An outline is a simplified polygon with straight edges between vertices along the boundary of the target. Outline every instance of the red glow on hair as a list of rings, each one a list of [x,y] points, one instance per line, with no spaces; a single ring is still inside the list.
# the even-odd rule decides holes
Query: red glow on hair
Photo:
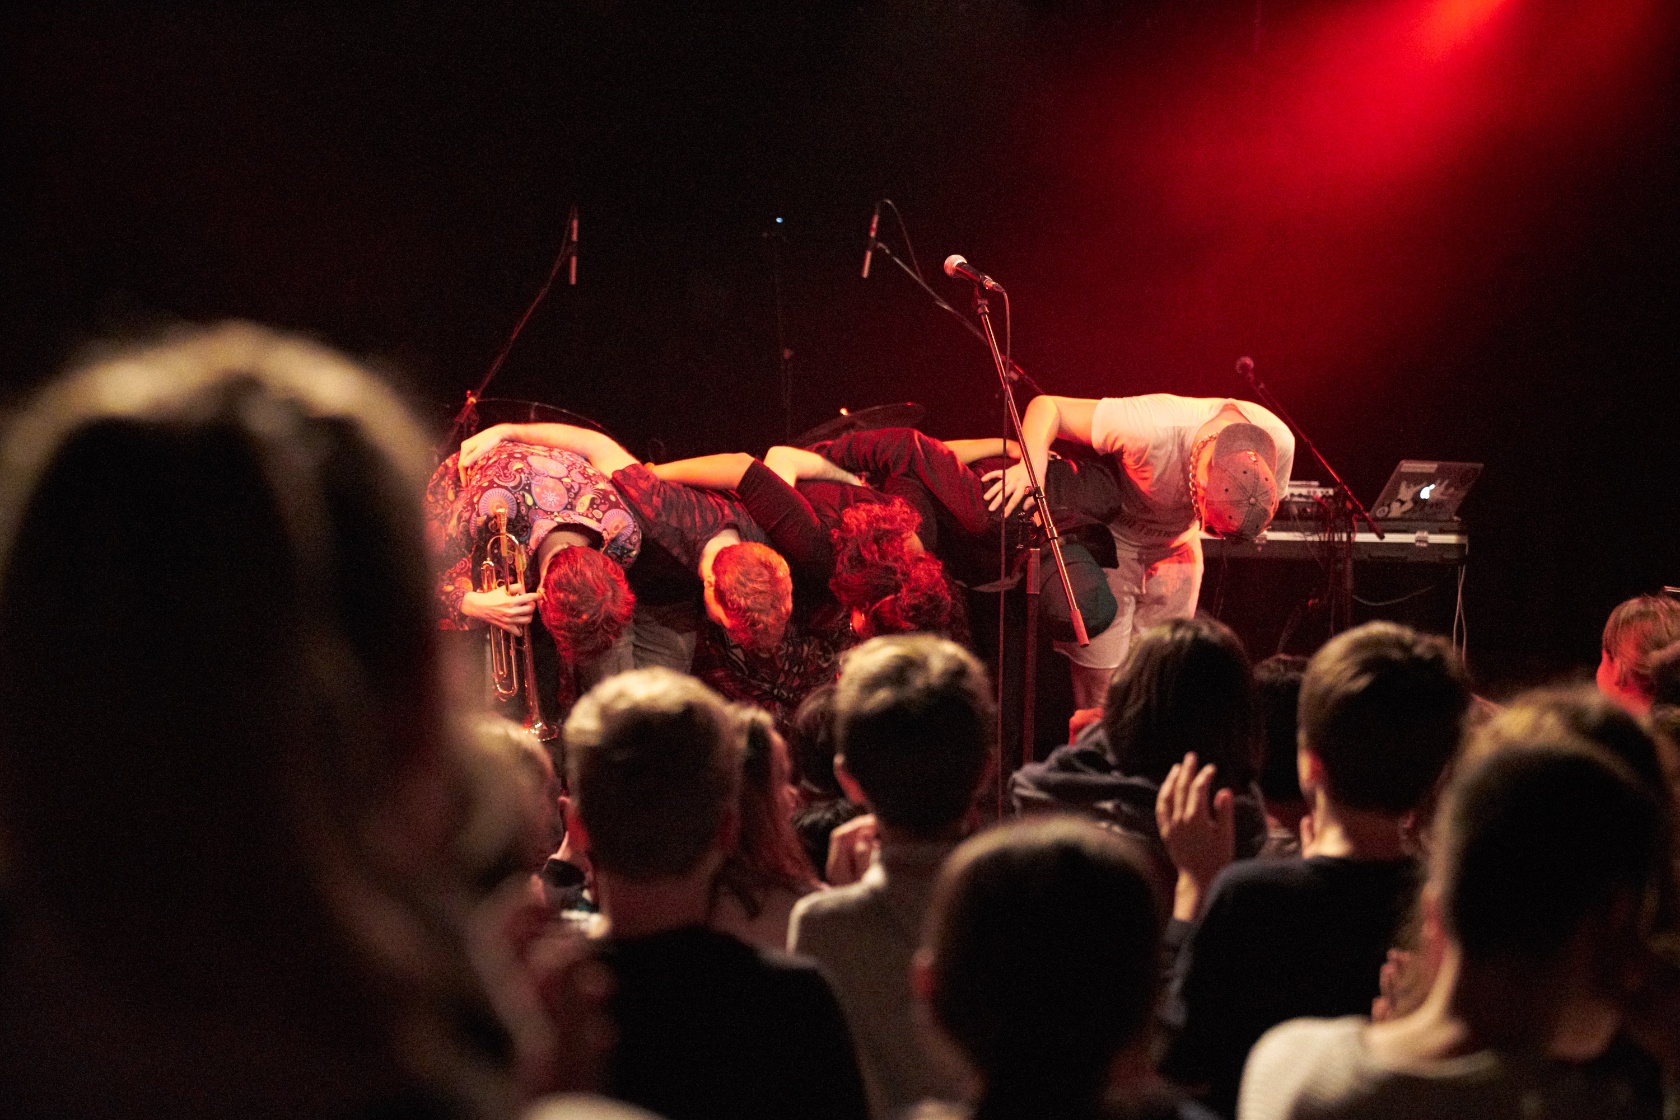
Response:
[[[629,624],[636,602],[620,566],[593,549],[572,546],[555,553],[544,573],[538,605],[543,622],[563,657],[571,661],[585,660],[599,655],[615,643]]]
[[[792,586],[790,570],[784,558],[767,546],[754,542],[743,542],[720,549],[713,561],[712,573],[715,595],[729,621],[727,629],[731,638],[749,652],[766,653],[780,645],[792,608]]]

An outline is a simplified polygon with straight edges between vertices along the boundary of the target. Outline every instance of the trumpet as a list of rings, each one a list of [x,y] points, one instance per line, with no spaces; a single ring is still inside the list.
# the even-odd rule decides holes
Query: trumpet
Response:
[[[517,635],[492,624],[489,628],[489,656],[492,685],[497,698],[506,701],[522,697],[525,710],[524,727],[542,741],[557,738],[558,730],[543,722],[535,682],[536,678],[530,626],[522,627]],[[508,511],[499,507],[495,512],[495,529],[486,542],[484,557],[480,565],[477,591],[485,592],[500,588],[515,596],[526,592],[527,558],[524,548],[508,530]]]

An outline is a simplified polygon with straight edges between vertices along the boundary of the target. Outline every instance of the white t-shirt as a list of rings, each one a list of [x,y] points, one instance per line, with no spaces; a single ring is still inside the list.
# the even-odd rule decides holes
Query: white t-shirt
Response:
[[[1245,1066],[1236,1120],[1518,1120],[1657,1120],[1663,1108],[1654,1084],[1648,1096],[1629,1080],[1593,1067],[1484,1051],[1429,1063],[1426,1067],[1398,1070],[1385,1066],[1366,1049],[1362,1035],[1370,1022],[1357,1016],[1337,1019],[1296,1019],[1269,1030],[1254,1047]]]
[[[1196,523],[1188,486],[1188,462],[1197,432],[1227,405],[1234,406],[1247,420],[1270,434],[1278,454],[1273,470],[1280,497],[1288,486],[1294,455],[1294,437],[1285,424],[1261,405],[1224,398],[1194,398],[1158,393],[1129,397],[1100,399],[1093,412],[1091,430],[1093,448],[1116,459],[1130,483],[1122,495],[1122,516],[1110,526],[1117,540],[1141,547],[1161,546],[1185,535]]]

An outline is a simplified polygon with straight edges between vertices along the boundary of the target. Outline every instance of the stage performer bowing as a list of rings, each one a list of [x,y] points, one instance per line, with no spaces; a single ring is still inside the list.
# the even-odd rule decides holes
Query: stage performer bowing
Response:
[[[532,644],[538,668],[538,697],[547,723],[557,727],[574,697],[599,679],[631,667],[627,643],[619,645],[630,619],[634,600],[623,571],[636,560],[643,534],[630,510],[605,476],[578,454],[504,440],[464,470],[456,453],[438,467],[427,487],[428,539],[440,574],[437,586],[440,629],[456,631],[495,625],[514,634],[537,618],[554,643],[551,651],[542,641]],[[528,592],[515,595],[502,588],[477,590],[474,578],[499,512],[507,513],[507,530],[526,551]]]
[[[1105,521],[1114,543],[1117,565],[1104,571],[1117,608],[1112,623],[1083,648],[1060,642],[1057,648],[1071,660],[1076,704],[1081,708],[1100,707],[1110,676],[1123,663],[1133,635],[1165,620],[1194,615],[1203,571],[1200,532],[1251,540],[1269,525],[1290,477],[1294,454],[1294,435],[1273,413],[1254,403],[1223,398],[1192,398],[1161,393],[1098,400],[1042,395],[1031,400],[1022,423],[1025,448],[1058,521],[1070,501]],[[1046,471],[1050,444],[1057,437],[1088,445],[1108,458],[1114,469],[1097,476],[1113,479],[1111,488],[1083,486],[1077,495],[1058,495],[1059,473]],[[989,505],[1007,516],[1027,497],[1027,473],[1022,463],[985,474]],[[1044,593],[1059,599],[1060,587],[1051,582]]]
[[[600,432],[561,423],[498,424],[464,441],[460,460],[466,470],[508,440],[579,454],[610,481],[641,532],[641,551],[625,573],[637,599],[632,626],[635,666],[661,665],[683,672],[690,671],[703,612],[736,642],[753,651],[773,648],[781,641],[791,609],[792,584],[787,561],[766,544],[767,536],[739,504],[728,496],[660,480],[612,438]]]

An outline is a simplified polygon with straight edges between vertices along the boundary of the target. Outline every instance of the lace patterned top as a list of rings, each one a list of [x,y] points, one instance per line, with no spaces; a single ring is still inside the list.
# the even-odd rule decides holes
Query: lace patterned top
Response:
[[[580,528],[600,536],[602,553],[625,568],[634,563],[643,539],[637,521],[610,482],[585,459],[570,452],[504,440],[471,467],[466,485],[461,484],[456,453],[444,461],[429,480],[426,498],[428,540],[439,571],[440,629],[465,629],[482,625],[461,614],[462,599],[474,586],[474,563],[498,508],[508,510],[508,530],[533,555],[550,531],[562,526]]]

